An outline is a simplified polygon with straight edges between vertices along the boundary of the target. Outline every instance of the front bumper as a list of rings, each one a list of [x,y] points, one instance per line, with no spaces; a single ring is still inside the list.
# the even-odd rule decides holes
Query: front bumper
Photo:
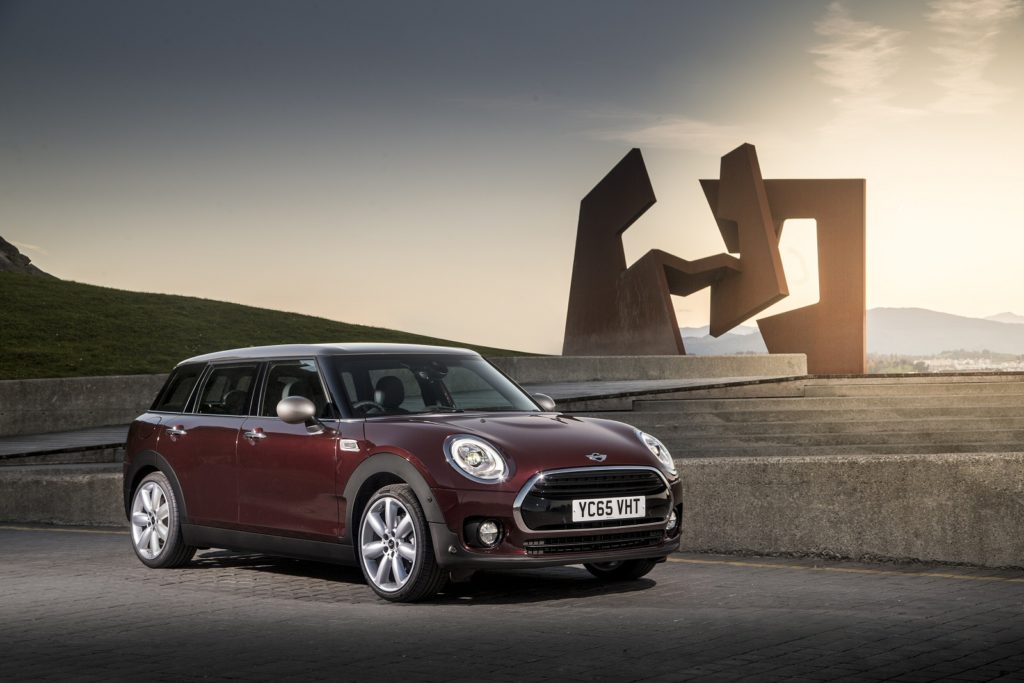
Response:
[[[436,561],[442,567],[449,569],[502,569],[547,567],[596,562],[603,562],[633,559],[662,559],[679,549],[680,538],[678,534],[672,538],[667,538],[655,545],[633,548],[533,556],[525,554],[499,553],[466,547],[459,536],[444,524],[430,523]]]
[[[663,558],[679,548],[682,523],[681,482],[677,479],[670,482],[660,475],[666,486],[662,491],[650,493],[647,506],[650,515],[641,520],[596,524],[550,523],[553,511],[568,511],[564,494],[559,500],[541,501],[534,508],[543,508],[544,514],[530,517],[533,526],[525,523],[521,508],[530,483],[517,492],[475,489],[471,490],[449,489],[432,491],[445,519],[445,523],[431,522],[431,532],[436,560],[442,567],[453,569],[540,567],[634,559]],[[482,548],[465,534],[467,524],[484,519],[497,520],[503,529],[502,539],[494,548]],[[672,509],[679,517],[679,523],[671,535],[666,533],[666,519]],[[595,491],[590,497],[615,496],[618,491]],[[638,470],[642,468],[606,468],[619,470],[626,469]],[[617,485],[634,485],[619,481]],[[570,492],[569,497],[581,495]],[[564,473],[576,470],[560,470]]]

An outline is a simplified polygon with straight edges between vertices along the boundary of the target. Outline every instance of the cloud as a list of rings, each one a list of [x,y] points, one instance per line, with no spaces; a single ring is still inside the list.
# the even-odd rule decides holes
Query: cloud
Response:
[[[928,21],[938,36],[938,42],[930,49],[944,60],[936,83],[946,91],[935,107],[938,111],[953,113],[985,113],[1007,98],[1013,90],[984,79],[984,71],[996,56],[995,42],[1004,25],[1022,14],[1021,0],[934,0],[929,5]]]
[[[43,255],[47,255],[50,253],[47,250],[37,245],[33,244],[15,241],[10,242],[23,251],[28,251],[38,253]]]
[[[821,81],[841,91],[835,102],[840,111],[838,119],[831,124],[830,128],[843,128],[869,119],[898,117],[905,118],[917,114],[914,110],[898,107],[889,102],[895,93],[889,82],[900,66],[904,50],[903,44],[907,32],[852,18],[844,6],[837,1],[828,6],[827,14],[815,24],[815,32],[826,40],[810,50],[818,57],[815,62],[820,71],[819,77]]]
[[[743,141],[738,128],[711,122],[683,117],[646,117],[646,120],[635,120],[618,128],[595,130],[590,132],[591,136],[601,140],[626,142],[632,145],[692,151],[717,155],[725,154]]]

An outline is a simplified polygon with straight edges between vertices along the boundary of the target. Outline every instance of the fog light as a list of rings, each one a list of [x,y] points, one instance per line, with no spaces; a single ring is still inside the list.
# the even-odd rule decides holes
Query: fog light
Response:
[[[501,528],[499,524],[493,520],[487,520],[479,524],[477,531],[477,536],[480,544],[486,547],[491,547],[495,545],[500,538]]]
[[[677,529],[678,525],[678,517],[675,509],[672,509],[668,518],[666,526],[666,531],[671,534]]]

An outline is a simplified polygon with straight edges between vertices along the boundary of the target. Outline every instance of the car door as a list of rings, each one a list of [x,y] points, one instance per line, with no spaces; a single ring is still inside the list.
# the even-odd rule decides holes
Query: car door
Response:
[[[236,526],[238,517],[236,457],[236,448],[241,428],[247,416],[257,383],[258,363],[213,364],[202,380],[193,411],[162,421],[157,449],[173,466],[182,488],[189,520],[196,524],[225,527]]]
[[[340,423],[335,405],[330,399],[314,358],[272,361],[268,365],[256,414],[245,421],[238,444],[238,469],[239,521],[242,527],[252,531],[336,541],[340,534],[338,495],[336,484],[340,439],[361,439],[361,424]],[[322,430],[310,430],[303,424],[287,424],[277,417],[276,407],[280,399],[298,395],[310,399],[317,407],[318,415],[330,428]]]

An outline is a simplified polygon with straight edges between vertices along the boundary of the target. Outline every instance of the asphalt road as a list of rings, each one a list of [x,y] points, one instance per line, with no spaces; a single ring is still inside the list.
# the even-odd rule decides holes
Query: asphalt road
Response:
[[[377,600],[354,569],[212,550],[203,552],[192,566],[178,570],[149,570],[134,558],[126,535],[114,532],[0,527],[0,679],[15,681],[38,679],[181,681],[208,679],[269,680],[463,681],[900,680],[1024,680],[1024,572],[677,554],[642,581],[608,586],[591,579],[581,567],[483,574],[424,605],[394,605]]]

